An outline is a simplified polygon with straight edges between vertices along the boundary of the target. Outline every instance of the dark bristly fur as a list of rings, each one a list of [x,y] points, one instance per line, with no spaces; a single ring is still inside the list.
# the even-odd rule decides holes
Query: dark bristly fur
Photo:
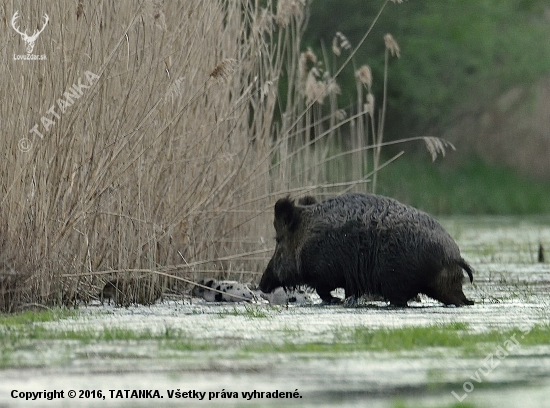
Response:
[[[317,202],[315,198],[311,196],[304,196],[298,200],[298,204],[306,206],[307,205],[312,205],[317,204]]]
[[[301,201],[297,206],[290,198],[279,199],[275,205],[275,217],[274,224],[277,240],[276,250],[263,275],[259,287],[264,292],[270,292],[279,286],[288,287],[307,285],[315,288],[325,304],[339,301],[329,293],[339,287],[345,288],[345,296],[378,295],[398,306],[407,306],[407,301],[423,293],[447,305],[461,306],[474,304],[462,292],[463,269],[473,282],[473,270],[461,256],[457,244],[438,222],[427,214],[390,198],[369,194],[349,194],[318,203]]]

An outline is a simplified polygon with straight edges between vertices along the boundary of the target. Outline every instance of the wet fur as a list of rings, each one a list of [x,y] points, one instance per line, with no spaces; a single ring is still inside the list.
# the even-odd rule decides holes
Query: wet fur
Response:
[[[287,197],[276,202],[274,226],[277,234],[277,248],[263,275],[259,286],[262,291],[269,292],[280,286],[291,288],[300,285],[308,285],[314,288],[325,303],[339,302],[329,293],[340,286],[345,289],[345,296],[379,295],[397,306],[406,306],[408,301],[423,293],[447,305],[463,306],[473,304],[462,292],[463,269],[473,282],[473,270],[461,256],[457,244],[436,220],[425,213],[392,199],[377,195],[349,194],[315,204],[297,205]]]

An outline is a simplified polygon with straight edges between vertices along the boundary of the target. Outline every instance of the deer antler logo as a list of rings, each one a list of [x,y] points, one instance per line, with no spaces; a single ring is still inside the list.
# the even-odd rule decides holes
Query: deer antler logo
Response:
[[[15,24],[18,17],[18,10],[12,17],[11,23],[14,30],[19,34],[20,34],[23,40],[26,44],[26,50],[27,54],[31,54],[34,48],[35,42],[40,34],[44,29],[48,23],[49,19],[48,15],[44,12],[44,17],[45,21],[44,24],[40,30],[35,30],[32,36],[28,36],[26,32],[21,32]]]

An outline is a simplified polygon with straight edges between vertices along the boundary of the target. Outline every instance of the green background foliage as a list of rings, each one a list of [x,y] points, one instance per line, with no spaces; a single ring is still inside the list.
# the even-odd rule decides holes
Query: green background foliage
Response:
[[[550,71],[550,48],[548,44],[550,25],[545,13],[546,2],[538,0],[451,0],[443,2],[406,1],[401,4],[389,3],[369,37],[354,58],[356,65],[369,64],[373,70],[375,91],[380,101],[384,59],[384,34],[391,33],[401,47],[401,57],[391,61],[389,72],[389,90],[387,130],[386,139],[438,132],[439,136],[453,120],[453,116],[488,102],[500,92],[515,84],[529,84]],[[353,46],[357,45],[376,15],[382,2],[367,2],[360,0],[327,0],[312,2],[309,22],[303,44],[320,52],[323,43],[327,53],[337,30],[347,36]],[[343,90],[341,97],[343,105],[353,102],[354,83],[352,65],[340,75],[339,81]],[[342,59],[348,56],[344,53],[338,58]]]
[[[388,3],[367,39],[337,80],[342,89],[339,101],[340,107],[356,104],[354,70],[367,63],[373,71],[373,90],[379,109],[382,101],[384,58],[384,35],[390,32],[400,46],[402,56],[389,60],[388,103],[384,141],[424,135],[446,137],[452,128],[457,137],[452,139],[458,152],[450,152],[446,159],[433,165],[429,163],[421,143],[385,148],[386,158],[402,149],[408,153],[380,172],[377,192],[392,196],[434,213],[507,214],[544,213],[549,212],[550,190],[548,181],[521,175],[507,163],[490,158],[479,152],[472,154],[471,140],[477,137],[460,128],[459,121],[468,116],[475,121],[497,104],[498,97],[516,85],[533,90],[539,80],[550,73],[550,8],[545,0],[450,0],[441,2],[405,1],[401,4]],[[337,31],[343,32],[354,48],[368,29],[384,2],[326,0],[312,2],[308,26],[303,39],[304,48],[310,47],[319,55],[323,55],[331,75],[350,53],[345,50],[339,58],[331,52],[332,39]],[[517,141],[519,150],[521,144],[534,142],[523,138]],[[529,111],[529,97],[523,109]]]

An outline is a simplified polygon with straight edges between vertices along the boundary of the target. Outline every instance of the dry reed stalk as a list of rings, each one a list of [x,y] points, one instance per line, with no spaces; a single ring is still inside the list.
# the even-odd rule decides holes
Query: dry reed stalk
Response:
[[[241,261],[238,268],[229,260],[214,260],[262,246],[260,238],[267,233],[267,218],[258,216],[267,205],[267,199],[241,207],[243,213],[227,212],[252,194],[268,195],[253,185],[236,195],[236,187],[246,184],[257,161],[269,155],[272,114],[263,115],[267,105],[273,111],[275,95],[264,92],[260,101],[260,94],[250,87],[251,79],[262,73],[264,81],[278,79],[265,55],[253,51],[264,38],[259,36],[254,44],[242,37],[249,20],[242,10],[243,2],[195,1],[172,3],[148,2],[139,10],[136,3],[102,2],[59,3],[48,5],[28,3],[20,13],[38,17],[45,11],[55,17],[34,48],[49,57],[45,62],[15,62],[8,53],[21,46],[16,36],[4,52],[3,74],[14,80],[2,82],[2,94],[11,95],[13,103],[1,105],[3,126],[9,137],[0,142],[11,155],[0,166],[5,194],[2,198],[3,255],[15,257],[15,276],[1,277],[0,310],[12,310],[26,303],[60,303],[81,295],[97,293],[102,281],[93,273],[112,270],[111,278],[121,275],[136,279],[147,272],[182,263],[179,251],[190,264],[212,260],[206,269],[223,273],[240,269],[257,271],[260,260]],[[88,70],[100,78],[57,119],[46,112]],[[46,130],[41,128],[42,138],[34,137],[32,149],[25,153],[17,149],[18,138],[28,135],[35,122],[41,126],[42,115],[56,122]],[[255,236],[254,243],[222,240],[228,236]],[[151,278],[167,285],[166,278],[151,273]],[[179,273],[192,278],[193,268],[189,269]],[[249,113],[250,103],[257,107]]]
[[[5,158],[0,164],[3,196],[0,207],[0,281],[0,311],[15,311],[29,304],[69,304],[94,298],[107,280],[118,279],[181,291],[189,282],[210,276],[255,281],[265,266],[271,249],[271,205],[282,194],[336,194],[365,181],[370,173],[349,180],[348,158],[354,151],[339,144],[334,127],[357,119],[356,114],[326,127],[326,119],[342,115],[337,103],[337,75],[325,72],[314,78],[315,91],[306,96],[305,79],[320,65],[311,53],[301,54],[300,40],[306,14],[303,1],[280,1],[277,10],[257,8],[246,0],[228,0],[138,3],[109,0],[98,3],[84,0],[73,3],[24,3],[19,13],[30,18],[20,28],[35,26],[45,12],[52,19],[35,45],[35,51],[48,57],[43,61],[14,61],[11,55],[25,49],[21,40],[14,34],[0,52],[3,57],[1,91],[10,100],[0,105],[0,116],[5,136],[0,141]],[[88,86],[61,113],[58,100],[67,100],[68,88],[80,81]],[[278,79],[284,74],[289,78],[285,101],[278,97]],[[29,132],[36,123],[42,136]],[[355,151],[365,151],[374,147],[363,144]],[[337,46],[347,50],[342,34]],[[363,166],[361,155],[351,166]],[[19,142],[28,138],[32,148]],[[320,104],[328,94],[330,104]],[[339,167],[338,178],[330,172]],[[430,142],[437,153],[441,146]]]

